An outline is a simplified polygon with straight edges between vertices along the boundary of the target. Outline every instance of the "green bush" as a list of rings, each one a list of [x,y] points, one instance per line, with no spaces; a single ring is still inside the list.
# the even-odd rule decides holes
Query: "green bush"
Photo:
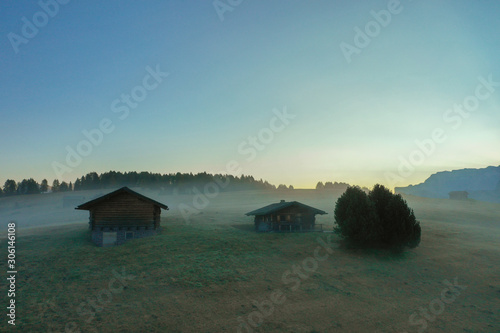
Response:
[[[377,184],[368,195],[358,187],[349,187],[337,201],[334,214],[337,225],[335,229],[342,237],[356,244],[369,247],[382,247],[400,249],[407,247],[413,248],[419,245],[421,233],[420,223],[416,219],[412,209],[409,208],[405,200],[398,194],[392,194],[388,189],[381,185]]]
[[[374,230],[378,224],[378,218],[375,212],[375,208],[372,202],[364,191],[358,187],[349,187],[338,200],[336,206],[334,214],[337,225],[336,230],[343,237],[358,243],[372,243],[375,239]]]

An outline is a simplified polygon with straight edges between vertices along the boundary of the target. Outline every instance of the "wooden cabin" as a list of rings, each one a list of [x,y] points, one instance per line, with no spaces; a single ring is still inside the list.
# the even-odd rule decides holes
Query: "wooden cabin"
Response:
[[[453,192],[449,192],[449,199],[456,200],[467,200],[468,198],[468,192],[464,191],[451,191]]]
[[[272,204],[245,214],[248,216],[255,216],[254,220],[255,230],[260,232],[277,231],[301,232],[308,231],[314,231],[316,226],[315,216],[318,214],[322,215],[327,214],[326,212],[306,205],[296,201],[288,202],[281,200],[281,202]]]
[[[99,246],[111,246],[123,244],[128,240],[152,236],[156,234],[160,231],[160,221],[161,209],[169,210],[167,206],[140,194],[126,187],[122,188],[82,204],[75,208],[79,210],[87,210],[90,212],[89,223],[89,227],[92,232],[92,241]]]

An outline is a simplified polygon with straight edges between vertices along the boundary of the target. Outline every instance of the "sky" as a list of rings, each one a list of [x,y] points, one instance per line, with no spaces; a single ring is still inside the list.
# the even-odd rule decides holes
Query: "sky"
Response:
[[[500,165],[500,26],[498,1],[433,0],[347,1],[246,0],[186,1],[99,1],[1,1],[0,5],[0,181],[28,178],[71,181],[91,171],[210,172],[214,173],[249,174],[276,184],[290,184],[297,188],[313,188],[318,181],[340,181],[370,187],[377,182],[392,187],[420,183],[437,171]]]

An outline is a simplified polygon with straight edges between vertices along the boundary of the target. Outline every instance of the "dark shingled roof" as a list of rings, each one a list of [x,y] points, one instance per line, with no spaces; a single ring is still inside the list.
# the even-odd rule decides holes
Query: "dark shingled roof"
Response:
[[[326,212],[312,207],[301,203],[296,201],[287,202],[283,201],[279,203],[277,203],[271,204],[262,208],[255,210],[245,214],[245,215],[249,216],[254,215],[267,215],[281,210],[288,207],[293,206],[298,206],[298,207],[312,211],[315,214],[320,214],[322,215],[327,214]]]
[[[132,190],[127,187],[122,187],[122,188],[87,202],[76,207],[75,209],[80,210],[87,210],[91,207],[108,199],[119,194],[126,193],[130,194],[144,201],[148,202],[152,204],[160,207],[168,211],[169,207],[165,205],[143,195],[136,192]]]

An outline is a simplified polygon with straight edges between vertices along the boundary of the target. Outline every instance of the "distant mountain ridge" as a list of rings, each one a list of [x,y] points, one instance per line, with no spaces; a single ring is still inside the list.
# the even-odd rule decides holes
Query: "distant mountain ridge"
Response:
[[[438,172],[432,175],[424,182],[416,185],[411,185],[407,187],[396,187],[394,192],[432,198],[448,198],[448,193],[452,191],[467,191],[470,198],[483,201],[496,202],[500,202],[500,166],[490,166],[486,168],[476,169],[469,169],[471,168],[449,171]]]

